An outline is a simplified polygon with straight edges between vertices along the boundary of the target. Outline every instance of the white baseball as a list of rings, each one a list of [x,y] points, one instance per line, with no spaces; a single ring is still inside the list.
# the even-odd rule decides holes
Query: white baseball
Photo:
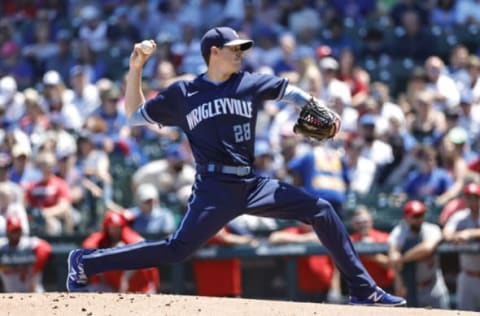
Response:
[[[151,41],[147,40],[145,40],[140,43],[140,47],[143,53],[148,54],[149,54],[153,51],[154,47]]]

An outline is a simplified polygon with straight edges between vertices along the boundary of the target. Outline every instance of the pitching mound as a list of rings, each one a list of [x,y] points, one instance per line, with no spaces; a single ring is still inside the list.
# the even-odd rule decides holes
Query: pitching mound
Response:
[[[216,316],[223,315],[249,315],[274,316],[278,315],[293,316],[301,315],[358,316],[399,316],[414,315],[457,316],[478,315],[478,313],[458,311],[448,311],[425,309],[365,307],[356,306],[304,303],[243,299],[215,298],[192,296],[166,295],[103,294],[96,294],[84,293],[80,294],[60,293],[30,294],[13,294],[5,293],[0,296],[1,315],[13,315],[40,316],[49,315],[74,316],[79,315],[84,316],[109,315],[113,316],[132,315],[160,315],[164,316],[195,315]]]

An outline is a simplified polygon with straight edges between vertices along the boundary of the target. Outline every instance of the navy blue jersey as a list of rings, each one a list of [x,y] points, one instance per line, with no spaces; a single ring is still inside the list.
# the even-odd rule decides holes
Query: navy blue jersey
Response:
[[[240,72],[233,75],[227,80],[218,84],[211,82],[202,74],[192,81],[179,81],[144,104],[142,112],[148,121],[167,126],[176,126],[181,128],[188,137],[196,162],[200,164],[211,163],[217,163],[227,165],[253,165],[255,128],[258,109],[262,107],[264,100],[280,99],[283,95],[289,80],[270,75],[244,72]]]

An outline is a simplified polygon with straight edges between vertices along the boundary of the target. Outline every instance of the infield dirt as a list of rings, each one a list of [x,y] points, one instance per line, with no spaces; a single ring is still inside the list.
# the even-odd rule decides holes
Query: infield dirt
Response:
[[[405,316],[410,315],[427,316],[467,316],[480,315],[477,313],[453,310],[449,311],[428,309],[410,308],[389,308],[307,303],[231,298],[220,298],[172,295],[157,295],[90,293],[75,294],[71,293],[55,293],[33,294],[2,293],[0,297],[0,315],[25,316],[44,316],[49,315],[74,316],[78,315],[85,316],[117,316],[130,315],[181,316],[186,315],[225,316],[236,315],[274,316],[281,315],[289,316],[306,315],[351,316]]]

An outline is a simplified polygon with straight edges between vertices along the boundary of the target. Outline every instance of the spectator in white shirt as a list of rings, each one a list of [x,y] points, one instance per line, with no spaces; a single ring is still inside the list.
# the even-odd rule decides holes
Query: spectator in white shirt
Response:
[[[426,88],[433,93],[434,101],[434,107],[439,110],[443,110],[447,108],[453,107],[458,105],[460,100],[460,93],[453,79],[447,75],[445,66],[442,60],[436,56],[431,56],[426,60],[425,65],[426,72],[429,82]]]

